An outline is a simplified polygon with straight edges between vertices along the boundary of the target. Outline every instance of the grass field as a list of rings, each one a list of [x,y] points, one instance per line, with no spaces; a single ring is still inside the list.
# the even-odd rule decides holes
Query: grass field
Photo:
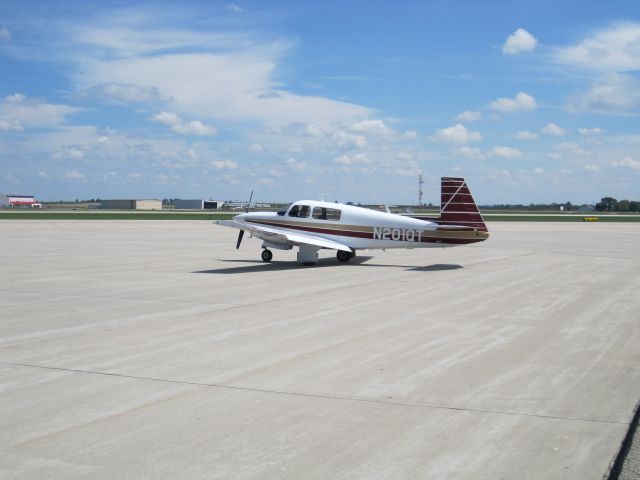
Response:
[[[39,220],[210,220],[229,219],[240,212],[231,212],[171,211],[109,211],[79,210],[75,211],[63,210],[54,211],[50,210],[28,210],[0,210],[0,220],[20,219]],[[596,216],[600,222],[640,222],[640,215],[606,214],[589,215],[567,214],[534,214],[520,212],[522,213],[496,214],[483,214],[487,222],[501,221],[514,222],[582,222],[585,216]]]

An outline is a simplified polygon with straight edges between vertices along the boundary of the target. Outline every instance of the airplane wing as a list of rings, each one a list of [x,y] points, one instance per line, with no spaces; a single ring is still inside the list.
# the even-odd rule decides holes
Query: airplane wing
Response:
[[[278,243],[291,244],[296,246],[303,245],[311,245],[323,248],[352,252],[352,249],[346,245],[332,240],[325,239],[302,233],[292,233],[283,229],[275,227],[269,227],[254,225],[234,220],[220,220],[215,222],[216,224],[243,230],[248,231],[254,236],[264,240]]]

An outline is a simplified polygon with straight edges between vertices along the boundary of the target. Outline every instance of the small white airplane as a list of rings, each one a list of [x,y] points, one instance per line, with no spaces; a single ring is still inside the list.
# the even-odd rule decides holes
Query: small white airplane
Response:
[[[308,200],[297,201],[277,212],[248,212],[236,216],[231,220],[222,220],[214,223],[240,230],[235,249],[240,247],[245,230],[252,236],[263,240],[261,257],[264,262],[270,262],[274,256],[270,249],[290,250],[295,246],[299,247],[297,262],[303,265],[314,265],[318,260],[318,250],[323,249],[337,250],[337,260],[347,262],[361,249],[413,248],[440,247],[474,243],[486,240],[490,235],[480,212],[463,178],[443,177],[441,181],[441,211],[439,217],[398,215],[345,204]]]

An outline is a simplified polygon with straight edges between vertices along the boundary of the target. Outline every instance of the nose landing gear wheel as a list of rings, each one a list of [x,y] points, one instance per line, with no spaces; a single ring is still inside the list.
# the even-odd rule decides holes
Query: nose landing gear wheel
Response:
[[[269,250],[268,249],[264,249],[261,254],[261,257],[264,262],[269,262],[271,261],[273,257],[273,253]]]
[[[341,262],[347,262],[355,255],[351,252],[343,251],[339,250],[338,252],[337,250],[337,259]]]

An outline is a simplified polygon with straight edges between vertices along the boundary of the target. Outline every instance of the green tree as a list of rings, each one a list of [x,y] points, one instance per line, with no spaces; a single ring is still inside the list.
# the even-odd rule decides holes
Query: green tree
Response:
[[[609,212],[616,211],[617,203],[618,203],[616,199],[611,197],[603,197],[600,202],[597,203],[595,207],[597,211],[602,211]]]
[[[629,212],[630,210],[630,202],[627,200],[622,200],[618,202],[616,207],[616,211],[621,212]]]

